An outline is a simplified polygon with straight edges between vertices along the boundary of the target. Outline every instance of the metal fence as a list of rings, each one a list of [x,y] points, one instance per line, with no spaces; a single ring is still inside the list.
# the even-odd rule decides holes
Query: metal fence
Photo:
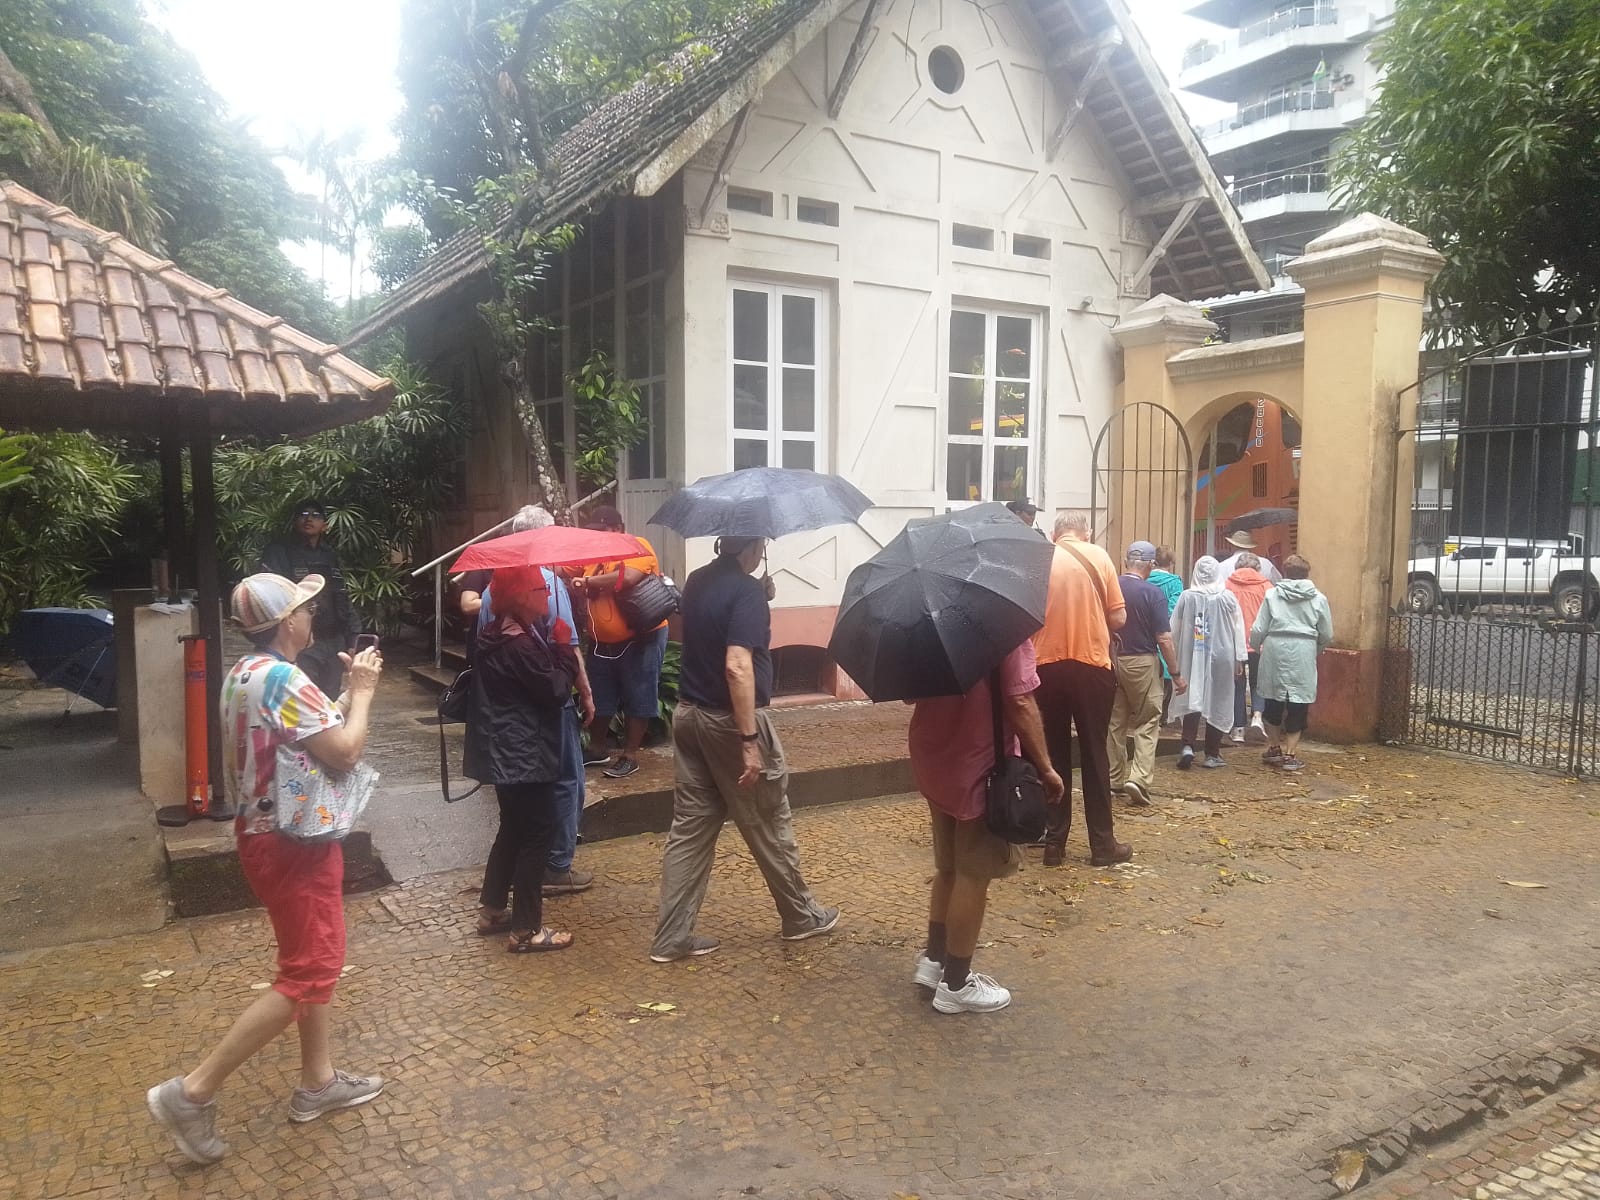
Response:
[[[1398,435],[1402,462],[1416,461],[1415,478],[1398,484],[1440,499],[1428,520],[1414,520],[1401,577],[1395,579],[1386,672],[1385,736],[1396,740],[1576,775],[1600,773],[1600,587],[1597,583],[1596,539],[1600,534],[1600,408],[1596,405],[1595,326],[1553,330],[1464,356],[1418,380],[1419,395],[1460,396],[1459,403],[1418,405],[1419,421]]]

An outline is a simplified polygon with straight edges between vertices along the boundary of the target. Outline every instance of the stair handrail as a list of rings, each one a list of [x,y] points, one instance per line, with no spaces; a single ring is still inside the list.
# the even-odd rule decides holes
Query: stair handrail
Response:
[[[442,667],[444,564],[472,545],[489,538],[510,527],[515,517],[504,520],[467,540],[460,545],[412,571],[411,577],[416,578],[431,570],[434,576],[435,606],[433,665],[436,669]]]

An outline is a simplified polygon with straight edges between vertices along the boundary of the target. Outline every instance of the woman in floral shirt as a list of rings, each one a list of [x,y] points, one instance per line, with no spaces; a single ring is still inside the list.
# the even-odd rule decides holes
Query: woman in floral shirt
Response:
[[[343,860],[340,841],[304,842],[277,835],[272,807],[278,747],[296,743],[329,768],[347,771],[359,761],[366,740],[370,708],[383,664],[376,648],[340,655],[348,671],[348,690],[335,703],[294,662],[313,641],[312,622],[324,580],[313,573],[297,583],[276,574],[256,574],[242,581],[232,594],[233,617],[256,648],[237,662],[223,682],[220,714],[226,740],[223,784],[228,802],[237,810],[236,832],[242,870],[270,917],[278,945],[278,973],[270,989],[253,1002],[199,1067],[148,1090],[146,1104],[185,1156],[204,1165],[218,1161],[227,1150],[215,1131],[218,1089],[230,1074],[292,1024],[298,1023],[301,1052],[300,1084],[288,1102],[290,1120],[304,1121],[373,1099],[382,1089],[382,1079],[351,1075],[333,1068],[330,1044],[330,1003],[344,963]]]

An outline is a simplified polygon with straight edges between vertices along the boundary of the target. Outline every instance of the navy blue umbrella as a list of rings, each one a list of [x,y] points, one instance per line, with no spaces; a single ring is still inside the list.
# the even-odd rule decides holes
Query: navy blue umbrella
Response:
[[[759,467],[703,478],[677,492],[662,505],[647,523],[668,527],[686,537],[715,536],[776,538],[788,534],[854,522],[873,502],[844,478],[811,470]]]
[[[111,612],[99,609],[42,608],[21,611],[13,624],[9,639],[14,649],[42,683],[78,694],[107,709],[116,706],[116,660]]]
[[[999,504],[987,503],[940,516],[915,519],[883,549],[850,573],[828,648],[834,660],[874,701],[903,700],[965,693],[1043,625],[1054,547]]]

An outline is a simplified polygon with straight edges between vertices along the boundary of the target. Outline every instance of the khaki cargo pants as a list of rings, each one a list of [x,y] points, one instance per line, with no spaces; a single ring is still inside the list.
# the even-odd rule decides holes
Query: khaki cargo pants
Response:
[[[824,909],[814,899],[801,873],[787,793],[788,770],[780,741],[766,710],[757,710],[756,723],[765,768],[752,788],[742,790],[737,783],[743,768],[743,748],[734,714],[679,702],[674,720],[675,780],[674,815],[664,853],[659,917],[652,954],[672,955],[687,951],[706,892],[722,825],[731,818],[748,846],[775,902],[785,935],[800,932],[825,919]]]

